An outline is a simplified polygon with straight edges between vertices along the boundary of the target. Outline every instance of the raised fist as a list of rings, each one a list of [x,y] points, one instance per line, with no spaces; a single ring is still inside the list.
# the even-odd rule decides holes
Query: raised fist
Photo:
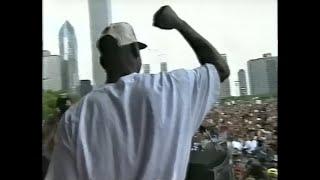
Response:
[[[154,15],[153,21],[153,25],[162,29],[172,29],[176,28],[181,20],[173,10],[170,6],[162,6]]]

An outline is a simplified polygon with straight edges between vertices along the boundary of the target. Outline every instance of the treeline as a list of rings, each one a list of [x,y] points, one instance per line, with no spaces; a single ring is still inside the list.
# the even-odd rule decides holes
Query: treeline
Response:
[[[57,116],[58,111],[57,110],[57,99],[60,97],[68,97],[71,99],[72,103],[74,103],[80,100],[80,96],[75,94],[70,94],[64,91],[60,91],[44,90],[42,93],[42,119],[44,120],[48,120],[53,118]]]

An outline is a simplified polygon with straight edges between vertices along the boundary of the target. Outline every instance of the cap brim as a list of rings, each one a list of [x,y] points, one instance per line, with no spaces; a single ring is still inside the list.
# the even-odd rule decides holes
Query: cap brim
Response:
[[[147,47],[147,45],[143,43],[139,42],[138,41],[139,49],[143,49]]]

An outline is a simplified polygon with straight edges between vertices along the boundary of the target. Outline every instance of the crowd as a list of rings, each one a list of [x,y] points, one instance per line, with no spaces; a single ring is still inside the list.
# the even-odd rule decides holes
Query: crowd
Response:
[[[266,100],[262,101],[257,99],[253,99],[249,101],[229,101],[222,103],[213,109],[206,117],[199,130],[195,135],[193,139],[192,151],[204,151],[210,147],[209,144],[215,143],[221,141],[226,141],[230,146],[229,150],[232,155],[232,163],[234,167],[234,173],[237,179],[241,179],[248,178],[248,176],[254,177],[258,180],[258,176],[268,175],[272,177],[277,177],[277,101],[274,99]],[[261,179],[268,179],[266,177]]]

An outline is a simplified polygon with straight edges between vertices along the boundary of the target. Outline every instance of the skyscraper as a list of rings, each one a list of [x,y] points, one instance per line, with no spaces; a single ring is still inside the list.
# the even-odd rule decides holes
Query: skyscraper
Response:
[[[43,50],[43,57],[50,56],[51,55],[50,51],[46,50]]]
[[[43,66],[42,77],[43,87],[41,87],[45,90],[50,90],[57,91],[65,89],[63,80],[64,81],[63,77],[64,73],[63,71],[64,69],[63,65],[64,67],[63,61],[61,57],[57,55],[51,55],[49,51],[44,50],[43,52],[43,56],[42,61],[43,59]]]
[[[79,84],[78,66],[77,59],[77,41],[74,29],[71,24],[67,20],[62,26],[60,29],[59,34],[59,45],[60,55],[63,59],[67,65],[67,73],[66,78],[67,82],[66,89],[72,92],[73,93],[77,93],[76,90],[78,88]]]
[[[150,64],[143,64],[143,73],[148,74],[150,74]]]
[[[222,84],[221,82],[220,89],[220,97],[229,97],[231,96],[230,85],[230,81],[228,77],[227,80],[226,78]],[[226,54],[221,54],[222,58],[226,61],[227,61],[227,57]]]
[[[111,7],[110,0],[88,0],[89,13],[90,23],[91,44],[92,56],[92,62],[93,82],[94,86],[99,86],[104,84],[106,79],[106,75],[104,70],[101,66],[99,62],[99,53],[96,47],[96,43],[101,34],[101,33],[105,27],[109,25],[111,22]]]
[[[247,89],[247,85],[245,71],[242,69],[241,68],[238,72],[238,76],[239,86],[240,96],[244,96],[248,94]]]
[[[265,54],[264,53],[262,58],[254,59],[247,61],[250,86],[251,94],[253,95],[272,94],[277,93],[277,62],[278,58],[277,56],[273,56],[269,53]]]
[[[161,62],[160,65],[161,72],[167,72],[167,63],[165,62]]]

